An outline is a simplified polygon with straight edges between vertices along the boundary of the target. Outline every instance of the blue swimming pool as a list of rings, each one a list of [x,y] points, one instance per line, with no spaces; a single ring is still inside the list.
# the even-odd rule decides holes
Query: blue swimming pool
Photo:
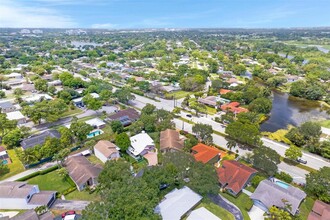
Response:
[[[276,181],[275,183],[281,187],[285,189],[287,189],[291,186],[290,185],[284,182],[280,181]]]
[[[93,131],[87,135],[87,138],[92,138],[99,135],[103,133],[103,131],[101,130],[95,130]]]
[[[0,162],[4,165],[8,164],[8,161],[7,160],[3,160]]]

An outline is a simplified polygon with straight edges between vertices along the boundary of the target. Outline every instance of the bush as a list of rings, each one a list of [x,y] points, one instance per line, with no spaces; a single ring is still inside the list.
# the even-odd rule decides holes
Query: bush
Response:
[[[251,181],[252,186],[255,188],[258,186],[261,181],[266,179],[266,177],[258,175],[257,175],[253,177]]]
[[[65,195],[64,196],[76,190],[76,186],[72,186],[74,187],[71,187],[61,192],[61,195]]]
[[[254,204],[252,200],[250,199],[246,201],[248,202],[245,203],[245,208],[247,211],[251,211],[250,210]]]
[[[58,169],[59,167],[60,166],[56,165],[55,166],[48,168],[44,170],[35,172],[21,178],[17,179],[17,181],[25,181],[30,179],[39,175],[44,175]]]
[[[291,183],[293,180],[293,178],[288,174],[284,172],[279,172],[281,173],[276,173],[275,176],[275,178],[277,178],[284,181],[288,183]]]

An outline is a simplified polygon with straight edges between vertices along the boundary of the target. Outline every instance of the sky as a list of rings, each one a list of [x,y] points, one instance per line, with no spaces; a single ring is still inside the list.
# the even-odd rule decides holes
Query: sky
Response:
[[[330,0],[0,0],[0,27],[27,28],[91,28],[114,29],[157,28],[277,28],[300,27],[330,27]]]

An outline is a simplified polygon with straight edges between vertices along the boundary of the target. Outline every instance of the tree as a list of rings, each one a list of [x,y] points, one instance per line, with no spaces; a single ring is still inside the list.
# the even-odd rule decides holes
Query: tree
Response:
[[[17,97],[18,96],[22,96],[24,93],[22,89],[18,88],[14,89],[14,90],[13,94]]]
[[[77,118],[73,118],[72,123],[70,126],[70,129],[73,134],[80,143],[87,139],[87,135],[93,130],[93,127],[90,125],[84,122],[80,121],[77,120]]]
[[[48,87],[47,82],[46,80],[42,79],[38,79],[34,81],[35,89],[39,91],[46,92],[47,92]]]
[[[20,130],[19,129],[15,129],[15,130],[10,131],[7,135],[3,137],[3,143],[8,146],[7,147],[8,149],[12,149],[12,148],[20,146],[20,142],[23,136]]]
[[[277,171],[278,170],[277,166],[280,162],[280,155],[274,150],[270,148],[263,146],[259,146],[261,147],[254,148],[253,151],[253,155],[251,158],[253,162],[253,165],[257,168],[264,170],[268,175],[273,176]]]
[[[289,212],[286,211],[282,209],[280,209],[274,206],[272,206],[269,210],[269,212],[268,217],[264,218],[267,220],[292,220],[292,218]]]
[[[291,128],[287,134],[285,134],[285,137],[289,139],[294,145],[299,146],[303,146],[306,142],[303,135],[300,132],[298,128]]]
[[[213,139],[212,135],[213,131],[212,126],[210,125],[200,123],[196,123],[198,124],[193,125],[192,130],[192,132],[196,134],[197,138],[201,140],[203,142],[207,144],[211,144],[213,143]]]
[[[84,96],[83,100],[82,100],[85,105],[86,105],[88,109],[95,110],[97,110],[101,108],[103,104],[103,103],[95,98],[93,98],[90,94],[86,94],[88,95]]]
[[[301,149],[293,145],[291,145],[285,152],[285,156],[290,159],[293,160],[295,160],[302,156],[302,152]]]
[[[110,98],[112,94],[113,93],[109,90],[102,90],[99,95],[100,95],[100,99],[103,101],[108,101]]]
[[[66,127],[61,127],[57,130],[59,131],[61,135],[60,140],[61,145],[63,148],[67,148],[71,146],[73,144],[74,140],[74,136],[70,129]]]
[[[253,112],[267,114],[271,111],[272,107],[272,101],[267,98],[262,97],[254,100],[249,104],[249,110]]]
[[[121,102],[125,104],[129,104],[127,103],[131,100],[134,100],[135,98],[135,96],[131,94],[130,90],[126,88],[122,88],[124,89],[117,89],[114,94],[114,96],[119,100],[117,101]]]
[[[59,166],[62,166],[64,159],[70,154],[71,150],[69,148],[66,148],[62,149],[57,153],[54,155],[53,159],[56,160]]]
[[[10,171],[10,170],[7,165],[1,163],[0,166],[0,177],[4,175],[5,174],[9,173]]]
[[[63,180],[67,178],[69,175],[69,174],[66,168],[63,167],[61,168],[56,171],[59,176],[62,177]]]
[[[304,138],[308,140],[313,139],[319,139],[321,134],[322,134],[321,127],[318,123],[309,121],[302,124],[299,129],[300,133],[304,136]]]
[[[115,139],[115,144],[120,148],[122,152],[125,152],[131,144],[131,142],[128,135],[124,132],[119,134],[118,134]]]
[[[110,125],[113,132],[119,133],[118,134],[123,132],[124,128],[120,121],[116,120],[115,121],[111,121]]]
[[[231,123],[226,127],[225,132],[233,139],[243,144],[247,144],[247,145],[255,147],[255,146],[259,146],[261,142],[260,138],[259,125],[255,123],[247,122],[243,122],[238,120]]]
[[[5,92],[0,90],[0,99],[7,97],[6,96]]]
[[[312,172],[306,175],[306,185],[305,189],[310,193],[314,195],[319,199],[329,204],[330,200],[330,190],[329,192],[330,186],[330,167],[323,167],[319,170],[314,172]]]
[[[11,120],[7,119],[7,117],[5,113],[1,113],[1,108],[0,110],[0,130],[1,134],[0,138],[2,138],[9,132],[13,130],[17,127],[17,121],[15,120]]]

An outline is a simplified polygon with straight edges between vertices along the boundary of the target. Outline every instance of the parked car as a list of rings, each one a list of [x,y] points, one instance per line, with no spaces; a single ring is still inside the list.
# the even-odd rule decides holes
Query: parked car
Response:
[[[64,213],[62,213],[62,218],[66,218],[64,217],[70,215],[74,215],[77,213],[73,210],[70,210]]]
[[[303,164],[307,164],[307,161],[302,159],[303,158],[298,158],[296,161]]]
[[[185,116],[191,118],[193,116],[190,114],[188,114]]]

